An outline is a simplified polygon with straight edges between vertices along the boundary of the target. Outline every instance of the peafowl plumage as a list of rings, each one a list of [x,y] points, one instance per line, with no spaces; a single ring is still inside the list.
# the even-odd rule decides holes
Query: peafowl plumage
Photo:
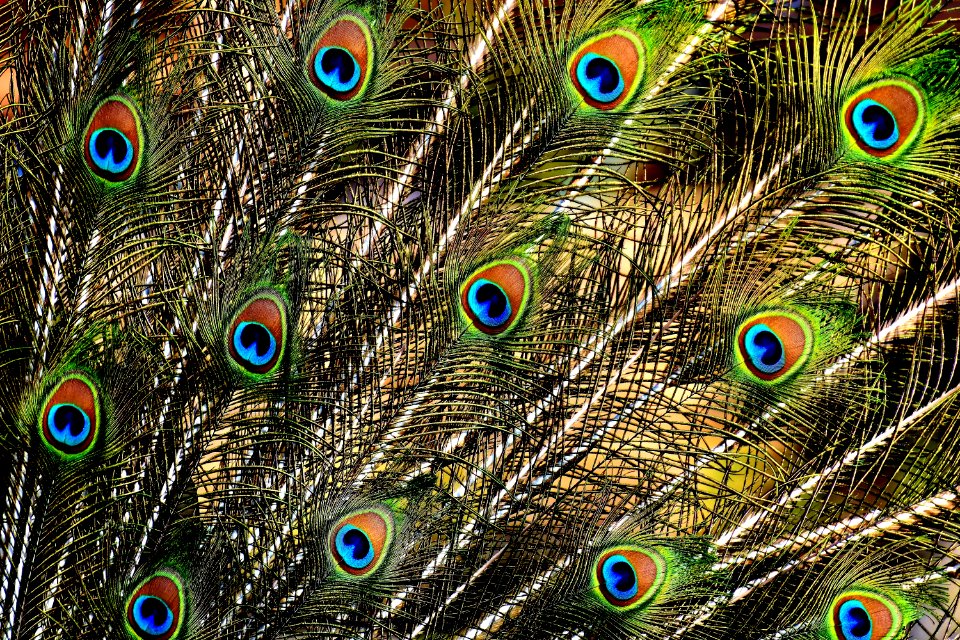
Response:
[[[416,0],[0,0],[0,521],[0,640],[118,638],[134,640],[239,639],[871,640],[960,638],[960,7],[931,0]]]

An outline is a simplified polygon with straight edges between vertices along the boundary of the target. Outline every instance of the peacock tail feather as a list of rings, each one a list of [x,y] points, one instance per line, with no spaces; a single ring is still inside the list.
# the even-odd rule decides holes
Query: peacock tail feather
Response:
[[[933,0],[417,0],[63,0],[0,0],[0,629],[0,640],[57,638],[192,639],[910,640],[960,638],[960,36],[958,3]]]

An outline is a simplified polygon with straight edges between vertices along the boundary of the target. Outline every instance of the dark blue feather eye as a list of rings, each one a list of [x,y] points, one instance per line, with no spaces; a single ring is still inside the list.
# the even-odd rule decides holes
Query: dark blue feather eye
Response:
[[[114,97],[103,102],[95,111],[89,122],[85,136],[83,153],[89,169],[96,176],[109,183],[118,183],[128,180],[136,174],[139,168],[143,139],[139,117],[133,107],[124,98]]]
[[[343,518],[333,527],[331,534],[331,554],[337,568],[346,575],[357,577],[372,573],[382,563],[393,536],[393,519],[386,509],[370,509],[357,512]]]
[[[327,97],[338,102],[344,102],[360,96],[368,85],[373,57],[372,37],[366,21],[356,15],[343,15],[331,23],[318,39],[309,58],[308,77],[316,88]]]
[[[468,291],[467,298],[470,311],[483,326],[491,329],[498,328],[508,321],[512,313],[512,308],[507,294],[502,287],[486,279],[480,278],[471,285]]]
[[[48,422],[47,426],[53,440],[68,448],[79,446],[90,436],[92,429],[90,417],[79,407],[73,404],[55,404],[51,409],[48,415]]]
[[[279,366],[285,346],[287,329],[286,324],[286,306],[280,295],[270,291],[265,291],[245,303],[234,317],[227,335],[227,343],[228,351],[233,361],[242,371],[256,375],[266,375],[274,372]]]
[[[258,322],[240,322],[234,332],[233,346],[239,357],[243,361],[254,367],[259,367],[268,363],[276,355],[277,341],[266,326]]]
[[[643,71],[643,47],[639,38],[634,33],[624,29],[618,29],[595,37],[582,44],[569,59],[569,77],[573,88],[586,105],[601,110],[613,110],[626,103],[635,92]]]
[[[875,158],[885,158],[897,154],[919,135],[923,122],[923,101],[918,89],[908,82],[899,80],[883,80],[865,87],[848,100],[844,109],[844,120],[846,133],[858,149]]]
[[[91,379],[81,373],[74,373],[64,378],[47,397],[41,415],[39,428],[43,441],[51,450],[60,455],[70,457],[82,455],[89,451],[96,440],[100,425],[100,414],[99,397],[96,387]]]
[[[467,279],[461,289],[461,308],[470,323],[481,332],[492,335],[502,333],[515,326],[522,314],[530,295],[530,278],[526,267],[518,261],[505,260],[488,264],[475,272]]]
[[[737,332],[736,359],[741,368],[754,380],[766,383],[774,383],[785,379],[798,371],[807,359],[813,348],[813,331],[809,322],[801,315],[784,311],[757,314],[742,324]]]
[[[774,332],[766,324],[758,323],[749,328],[744,338],[747,355],[753,367],[766,374],[774,374],[782,370],[786,362],[783,344]]]
[[[894,600],[878,593],[856,590],[852,590],[843,593],[833,601],[827,627],[828,633],[832,640],[890,640],[901,637],[906,623],[902,609]]]
[[[93,162],[102,172],[112,175],[120,175],[129,168],[133,160],[133,143],[121,132],[112,128],[101,128],[92,132],[89,144],[89,153]]]
[[[314,64],[314,71],[319,81],[335,93],[347,93],[359,84],[361,75],[360,66],[350,52],[341,47],[323,47],[318,51]]]
[[[846,640],[872,640],[873,625],[872,620],[867,610],[859,600],[848,600],[841,605],[838,612],[838,617],[840,624],[842,637]]]
[[[667,578],[667,564],[661,555],[653,550],[630,546],[621,546],[608,549],[600,555],[595,565],[593,579],[594,589],[600,596],[604,604],[618,610],[629,610],[640,606],[656,596]]]
[[[874,100],[864,99],[855,105],[852,116],[854,127],[860,140],[872,149],[885,150],[893,146],[899,139],[899,130],[896,119],[891,111]]]
[[[127,600],[127,627],[134,637],[146,640],[171,640],[178,635],[183,625],[183,618],[186,612],[185,595],[182,582],[179,576],[171,571],[164,570],[143,581]]]
[[[577,66],[577,81],[590,98],[598,102],[606,104],[616,100],[623,93],[625,86],[623,78],[615,62],[605,57],[589,52],[583,56]]]
[[[132,614],[135,628],[147,636],[158,637],[168,632],[173,625],[174,619],[173,611],[164,601],[157,597],[150,595],[140,595],[134,600]]]
[[[338,531],[335,542],[337,554],[347,566],[353,569],[361,570],[365,569],[373,562],[374,554],[373,545],[368,535],[360,529],[352,525],[345,525]]]
[[[630,562],[621,554],[616,554],[606,559],[602,566],[603,586],[613,599],[623,601],[629,600],[637,595],[639,588],[638,580],[636,571]]]

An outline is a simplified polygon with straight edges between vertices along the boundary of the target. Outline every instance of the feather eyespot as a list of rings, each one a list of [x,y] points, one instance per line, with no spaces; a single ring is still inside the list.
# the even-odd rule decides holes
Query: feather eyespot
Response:
[[[91,379],[81,373],[73,373],[64,378],[48,395],[41,411],[39,428],[43,442],[50,449],[59,455],[67,457],[81,456],[91,450],[99,433],[101,418],[99,392]]]
[[[919,92],[912,84],[897,80],[884,80],[867,86],[856,93],[846,104],[843,111],[845,130],[859,149],[872,157],[883,158],[894,156],[917,137],[923,125],[923,101]]]
[[[904,627],[904,616],[898,605],[891,600],[879,594],[862,591],[847,591],[835,599],[831,606],[829,622],[830,635],[836,640],[890,640],[899,637]]]
[[[227,336],[228,351],[233,362],[246,372],[258,375],[267,375],[272,373],[278,368],[284,352],[286,339],[286,305],[277,293],[263,292],[248,301],[233,318]]]
[[[337,569],[348,575],[358,577],[370,574],[380,566],[392,541],[394,525],[393,516],[384,509],[368,509],[351,514],[341,519],[333,528],[330,535],[330,551]]]
[[[336,101],[348,101],[362,95],[368,85],[373,57],[373,42],[369,27],[363,19],[353,15],[344,15],[331,24],[318,39],[308,59],[308,76],[314,86],[327,97]]]
[[[637,608],[656,596],[666,580],[666,562],[660,554],[654,551],[631,546],[621,546],[608,549],[600,555],[594,566],[593,577],[594,590],[599,594],[605,603],[619,610],[628,610]]]
[[[129,631],[136,637],[146,640],[170,640],[177,637],[181,629],[186,608],[184,588],[180,577],[171,571],[160,571],[142,582],[128,599],[126,620]]]
[[[107,99],[98,106],[91,117],[87,127],[83,145],[83,153],[88,169],[97,177],[109,183],[120,183],[128,180],[136,175],[140,167],[143,144],[143,136],[140,120],[135,108],[127,99],[116,96]]]
[[[569,75],[573,87],[586,104],[599,110],[614,110],[626,103],[634,93],[644,69],[643,45],[635,34],[621,29],[596,36],[579,47],[570,59],[569,66]]]
[[[736,357],[738,365],[754,379],[766,383],[774,383],[784,380],[798,371],[808,358],[813,348],[813,332],[808,320],[797,314],[781,311],[762,313],[755,315],[742,324],[737,332]]]
[[[520,261],[504,260],[488,264],[473,273],[461,287],[461,309],[473,327],[488,335],[502,334],[515,326],[523,313],[530,295],[530,276],[528,270]]]

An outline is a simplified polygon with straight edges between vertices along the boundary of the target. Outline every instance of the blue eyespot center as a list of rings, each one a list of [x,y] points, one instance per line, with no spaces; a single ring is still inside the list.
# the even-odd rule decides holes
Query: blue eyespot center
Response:
[[[500,327],[508,321],[512,313],[512,308],[506,292],[498,285],[488,280],[481,278],[471,285],[468,294],[468,303],[472,312],[483,325],[490,328]]]
[[[150,595],[141,595],[136,598],[133,607],[133,619],[140,631],[149,636],[160,636],[170,631],[174,623],[174,614],[168,605],[158,597]]]
[[[361,530],[355,526],[349,524],[342,527],[337,534],[335,542],[337,553],[348,567],[359,570],[368,567],[374,560],[374,550],[370,538]]]
[[[785,350],[781,340],[766,324],[758,323],[747,331],[744,342],[751,362],[760,372],[767,374],[773,374],[782,370],[786,363]]]
[[[625,601],[637,596],[639,587],[636,571],[630,562],[623,555],[617,554],[608,558],[603,564],[602,571],[605,588],[614,599]]]
[[[343,93],[351,91],[359,84],[361,73],[359,64],[349,51],[341,47],[322,47],[317,53],[314,63],[314,68],[316,75],[320,82],[334,92]]]
[[[234,348],[241,359],[253,366],[260,367],[271,361],[277,350],[277,343],[275,338],[269,330],[262,323],[245,321],[238,324],[234,332],[233,343]]]
[[[112,128],[103,128],[95,130],[89,139],[89,152],[92,160],[100,170],[113,174],[121,174],[128,170],[133,161],[133,144],[122,132]]]
[[[841,628],[841,632],[844,640],[868,640],[872,637],[873,627],[872,619],[864,605],[859,600],[848,600],[841,605],[838,616]]]
[[[892,112],[881,104],[871,99],[863,99],[854,108],[852,116],[853,124],[859,138],[870,148],[882,151],[890,148],[898,142],[900,134],[896,118]]]
[[[49,432],[55,441],[67,447],[75,447],[80,445],[89,437],[91,430],[91,422],[88,415],[75,404],[55,404],[49,411],[47,421]]]
[[[594,53],[587,53],[580,59],[576,70],[577,80],[591,99],[601,103],[608,103],[612,102],[621,96],[625,89],[625,84],[621,73],[615,62],[608,58]]]

